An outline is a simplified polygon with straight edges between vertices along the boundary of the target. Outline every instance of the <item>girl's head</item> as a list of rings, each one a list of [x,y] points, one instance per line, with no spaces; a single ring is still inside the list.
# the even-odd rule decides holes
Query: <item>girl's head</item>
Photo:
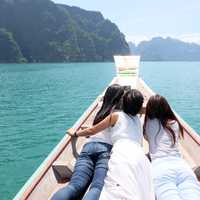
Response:
[[[176,120],[176,117],[167,101],[164,97],[157,94],[155,95],[150,97],[146,107],[146,115],[149,119],[153,119],[156,118],[160,120],[160,121],[175,120]]]
[[[109,86],[106,91],[103,98],[103,104],[104,106],[108,105],[115,106],[119,101],[124,93],[124,87],[117,84],[112,84],[114,85]]]
[[[179,124],[180,130],[182,135],[183,135],[183,131],[182,127],[179,122],[177,118],[171,108],[169,104],[165,98],[162,96],[157,94],[155,95],[150,97],[147,103],[146,108],[146,112],[144,124],[144,132],[145,134],[145,130],[147,119],[158,119],[161,124],[163,127],[163,128],[167,129],[170,135],[172,136],[173,142],[175,144],[176,139],[174,131],[172,129],[169,124],[169,121],[174,120]]]
[[[131,89],[129,90],[124,94],[123,99],[122,109],[126,114],[134,116],[139,113],[140,109],[141,110],[144,99],[142,93],[139,91],[135,89]]]
[[[120,100],[124,93],[124,88],[121,86],[117,84],[110,85],[107,89],[103,98],[103,102],[101,107],[97,114],[96,115],[93,124],[94,125],[98,123],[108,116],[117,105],[120,101]]]

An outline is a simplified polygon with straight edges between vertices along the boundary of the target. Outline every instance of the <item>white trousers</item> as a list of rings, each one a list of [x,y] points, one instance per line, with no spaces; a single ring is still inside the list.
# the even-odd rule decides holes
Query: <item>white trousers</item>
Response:
[[[126,139],[124,139],[115,143],[113,147],[111,157],[109,161],[109,167],[107,175],[103,189],[101,193],[100,200],[154,200],[155,198],[153,190],[153,183],[151,169],[151,165],[149,161],[146,157],[140,145]]]
[[[159,158],[153,161],[152,163],[154,184],[157,200],[200,200],[200,185],[197,179],[192,170],[186,162],[181,158],[171,157],[167,157],[169,158]]]

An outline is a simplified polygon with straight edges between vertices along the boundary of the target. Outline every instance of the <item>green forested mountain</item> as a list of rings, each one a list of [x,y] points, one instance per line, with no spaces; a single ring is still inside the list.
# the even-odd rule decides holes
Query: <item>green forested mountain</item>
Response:
[[[22,55],[22,54],[18,45],[13,38],[12,34],[8,32],[4,29],[0,29],[0,61],[2,62],[6,62],[10,63],[15,62],[25,62],[26,60]]]
[[[129,43],[130,48],[132,53],[141,55],[141,60],[146,61],[200,61],[200,45],[199,45],[192,43],[188,43],[175,39],[168,37],[169,38],[156,37],[149,41],[145,41],[141,42],[137,47],[134,43]]]
[[[49,0],[1,0],[0,7],[0,62],[19,62],[23,61],[34,62],[62,62],[85,61],[111,61],[113,54],[125,54],[129,53],[129,48],[123,34],[119,30],[117,26],[108,20],[104,19],[100,12],[88,11],[75,7],[71,7],[64,5],[56,4]]]

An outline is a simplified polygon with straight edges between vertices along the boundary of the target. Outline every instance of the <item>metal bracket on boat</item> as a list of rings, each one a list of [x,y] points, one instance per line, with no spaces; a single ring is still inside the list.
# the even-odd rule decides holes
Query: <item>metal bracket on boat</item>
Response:
[[[197,166],[193,168],[193,170],[199,182],[200,182],[200,166]]]
[[[56,161],[58,162],[55,162],[52,166],[53,171],[56,178],[58,182],[59,183],[63,183],[69,181],[72,175],[72,171],[66,164],[66,162]]]
[[[71,143],[72,147],[72,152],[73,156],[77,159],[79,155],[77,151],[76,145],[77,141],[78,138],[76,137],[72,137]]]

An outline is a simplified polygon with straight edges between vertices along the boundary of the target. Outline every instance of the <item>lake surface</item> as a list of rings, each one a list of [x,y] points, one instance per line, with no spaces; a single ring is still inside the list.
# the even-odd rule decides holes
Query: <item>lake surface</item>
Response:
[[[114,63],[74,63],[72,64],[0,64],[0,199],[5,200],[12,199],[18,191],[64,135],[67,128],[71,127],[84,111],[96,97],[107,85],[111,81],[115,74]],[[170,103],[173,107],[196,131],[200,132],[200,83],[199,79],[200,75],[200,62],[142,62],[140,72],[141,76],[153,90],[167,97]]]

